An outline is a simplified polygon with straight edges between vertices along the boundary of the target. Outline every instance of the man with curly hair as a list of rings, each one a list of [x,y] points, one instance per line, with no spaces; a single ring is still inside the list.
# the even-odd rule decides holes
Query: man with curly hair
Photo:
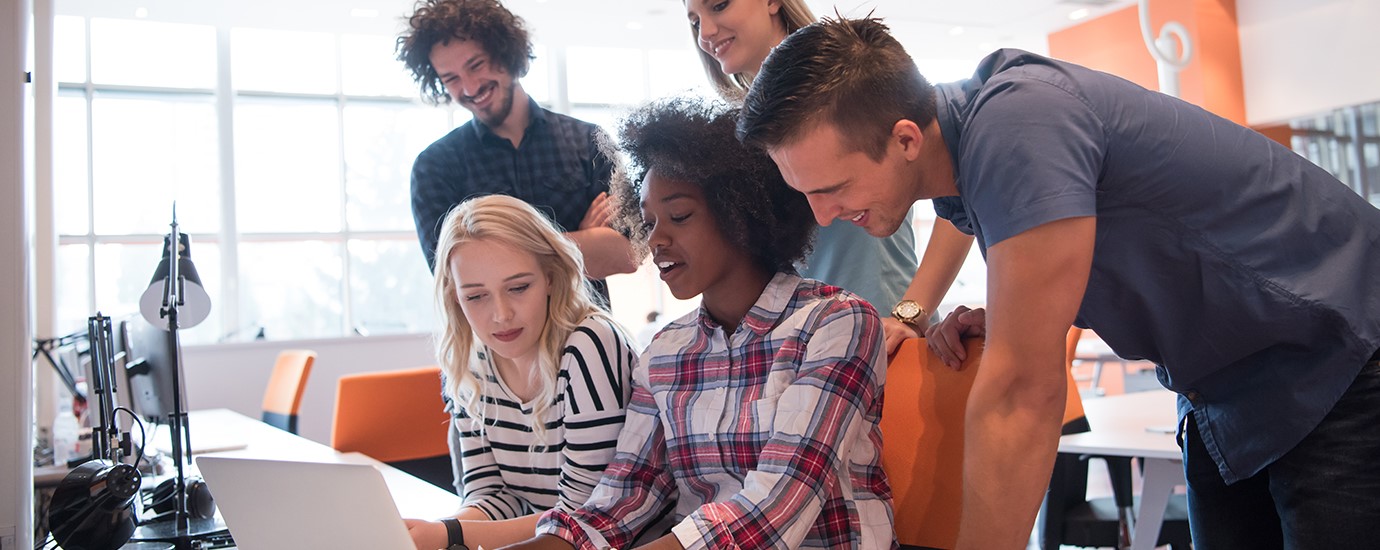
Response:
[[[587,276],[608,306],[605,276],[635,271],[628,240],[608,226],[610,212],[606,192],[615,161],[604,154],[599,142],[609,139],[597,126],[544,109],[527,95],[520,81],[534,56],[525,22],[495,0],[422,0],[408,21],[409,29],[397,40],[397,56],[411,72],[425,100],[434,104],[456,102],[473,114],[473,119],[430,145],[415,160],[411,180],[411,200],[416,229],[429,268],[435,268],[434,254],[440,222],[453,206],[471,197],[490,194],[506,194],[528,202],[556,222],[583,252]]]
[[[653,338],[633,376],[632,394],[614,458],[587,502],[579,510],[547,512],[538,526],[539,537],[513,548],[538,549],[663,548],[893,549],[894,543],[890,489],[880,465],[880,418],[886,366],[880,317],[870,303],[846,290],[797,276],[794,264],[808,253],[815,225],[804,197],[790,189],[765,153],[742,146],[733,136],[735,111],[701,98],[662,100],[633,113],[622,128],[622,144],[638,172],[633,180],[614,179],[613,190],[618,213],[615,225],[629,230],[642,253],[650,252],[666,284],[678,299],[701,297],[701,308],[671,322]]]

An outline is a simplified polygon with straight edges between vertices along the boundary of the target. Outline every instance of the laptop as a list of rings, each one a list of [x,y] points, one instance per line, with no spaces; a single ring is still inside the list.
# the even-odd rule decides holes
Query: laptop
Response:
[[[237,546],[240,550],[300,550],[306,548],[381,550],[414,550],[414,545],[380,471],[370,464],[300,462],[223,456],[202,456],[195,459]]]

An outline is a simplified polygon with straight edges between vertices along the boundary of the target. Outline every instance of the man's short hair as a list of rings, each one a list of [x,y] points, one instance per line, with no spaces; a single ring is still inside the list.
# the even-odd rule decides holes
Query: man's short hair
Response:
[[[408,30],[396,40],[397,59],[405,64],[420,87],[423,98],[434,103],[447,103],[451,100],[430,60],[430,54],[434,46],[454,40],[475,40],[490,57],[492,62],[506,71],[516,79],[526,75],[534,57],[531,41],[523,19],[513,14],[496,0],[420,0],[415,11],[408,19]]]
[[[905,118],[924,128],[935,118],[935,89],[919,72],[913,61],[880,20],[873,18],[854,19],[828,18],[790,34],[767,58],[747,94],[737,128],[737,137],[746,144],[769,149],[788,144],[819,123],[828,122],[836,126],[851,148],[864,152],[875,161],[881,159],[895,123]]]

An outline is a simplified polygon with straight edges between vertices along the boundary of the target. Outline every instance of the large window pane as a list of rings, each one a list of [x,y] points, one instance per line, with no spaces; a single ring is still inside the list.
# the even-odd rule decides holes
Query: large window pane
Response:
[[[157,244],[100,244],[96,246],[96,306],[101,312],[112,317],[139,313],[139,300],[148,287],[162,255],[161,242]],[[204,288],[211,298],[211,313],[205,320],[194,326],[183,325],[184,329],[178,334],[184,344],[212,343],[218,341],[221,332],[220,309],[227,306],[218,302],[221,285],[219,253],[219,246],[213,243],[202,242],[196,237],[191,237],[192,259]]]
[[[277,340],[341,336],[343,323],[343,302],[341,294],[342,268],[339,245],[332,243],[312,241],[279,243],[244,243],[239,246],[241,304],[240,319],[244,324],[262,327],[267,339]]]
[[[70,235],[83,235],[89,232],[89,198],[88,175],[89,160],[87,142],[87,115],[85,98],[79,95],[62,94],[57,98],[54,107],[54,181],[55,225],[59,234]]]
[[[93,18],[91,22],[91,63],[92,81],[99,84],[208,89],[215,86],[216,60],[215,28],[210,26],[132,20]]]
[[[231,80],[236,89],[279,92],[333,94],[338,90],[338,55],[334,35],[326,33],[237,28],[231,30]]]
[[[394,58],[395,38],[390,36],[360,35],[342,35],[341,40],[341,58],[346,61],[341,65],[343,93],[350,95],[418,97],[419,93],[403,63]]]
[[[339,125],[335,103],[322,101],[260,100],[241,99],[237,102],[235,112],[235,183],[237,207],[237,226],[240,232],[332,232],[341,230],[341,166]]]
[[[344,131],[347,195],[347,221],[351,230],[411,230],[413,226],[409,197],[411,165],[416,156],[428,145],[448,131],[444,110],[418,107],[410,104],[390,104],[353,102],[344,107]]]
[[[349,243],[353,329],[360,334],[368,335],[430,331],[434,324],[435,310],[433,304],[432,281],[415,239],[385,241],[355,240]]]
[[[546,105],[551,96],[550,83],[550,64],[547,58],[548,49],[540,45],[533,45],[533,52],[535,57],[530,64],[528,74],[521,79],[523,87],[530,97],[539,103]]]
[[[68,334],[82,329],[87,318],[92,315],[90,294],[91,271],[89,249],[86,244],[59,246],[56,259],[55,290],[56,324],[57,334]]]
[[[54,23],[54,72],[58,82],[73,83],[81,83],[86,81],[86,50],[87,40],[85,25],[85,18],[76,16],[56,16]]]
[[[714,92],[708,82],[708,78],[695,50],[688,47],[683,49],[673,50],[648,50],[650,93],[651,97],[659,97],[690,92],[707,96],[714,96]]]
[[[219,229],[220,219],[218,185],[219,181],[215,114],[211,98],[202,96],[139,96],[113,93],[97,95],[93,101],[93,180],[96,206],[95,228],[96,234],[161,234],[167,232],[176,200],[179,225],[188,233],[213,233]]]
[[[568,96],[571,103],[632,104],[640,102],[645,98],[645,74],[642,50],[637,49],[621,48],[572,47],[567,49],[567,70]]]
[[[618,136],[618,125],[622,118],[626,116],[629,108],[623,107],[608,107],[582,106],[578,105],[572,107],[570,115],[574,118],[600,126],[610,137],[616,140]]]

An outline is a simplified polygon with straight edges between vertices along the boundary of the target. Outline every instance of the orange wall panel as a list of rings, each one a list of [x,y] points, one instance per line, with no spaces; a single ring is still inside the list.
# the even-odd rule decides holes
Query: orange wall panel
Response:
[[[1244,89],[1234,0],[1150,0],[1151,30],[1157,34],[1165,22],[1173,20],[1184,25],[1192,40],[1194,51],[1189,65],[1179,73],[1180,98],[1241,124],[1245,122]],[[1051,34],[1048,38],[1051,56],[1117,75],[1150,89],[1159,89],[1156,64],[1143,41],[1140,29],[1138,7],[1131,6]]]

